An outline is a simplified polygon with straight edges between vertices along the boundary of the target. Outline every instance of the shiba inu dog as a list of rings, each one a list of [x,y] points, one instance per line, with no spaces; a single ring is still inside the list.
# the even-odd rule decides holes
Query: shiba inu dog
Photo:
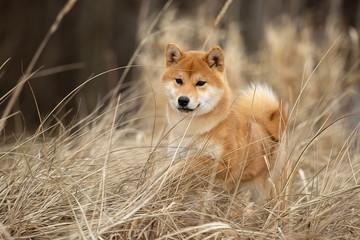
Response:
[[[166,48],[166,69],[161,78],[167,98],[167,111],[168,123],[173,128],[170,134],[169,152],[177,152],[173,149],[191,149],[185,158],[174,166],[177,171],[190,171],[199,174],[212,176],[230,190],[236,186],[248,188],[255,200],[260,198],[271,167],[273,163],[274,153],[285,129],[287,118],[285,110],[271,89],[265,85],[254,85],[246,89],[235,101],[226,77],[224,55],[220,46],[212,47],[208,52],[194,51],[184,52],[180,47],[173,43],[169,43]]]

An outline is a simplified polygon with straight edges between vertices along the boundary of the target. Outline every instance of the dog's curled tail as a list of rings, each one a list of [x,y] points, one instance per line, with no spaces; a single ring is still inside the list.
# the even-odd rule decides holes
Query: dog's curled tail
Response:
[[[253,118],[258,122],[262,124],[273,138],[275,141],[279,141],[281,137],[284,132],[287,121],[288,120],[284,106],[278,99],[270,87],[264,84],[254,84],[247,89],[243,91],[239,98],[238,106],[240,111],[246,115]]]

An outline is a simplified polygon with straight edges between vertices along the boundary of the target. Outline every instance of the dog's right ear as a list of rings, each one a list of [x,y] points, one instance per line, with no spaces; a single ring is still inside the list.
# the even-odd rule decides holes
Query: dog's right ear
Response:
[[[185,54],[183,50],[174,43],[168,43],[167,47],[166,48],[166,67],[170,67],[175,65],[183,58]]]

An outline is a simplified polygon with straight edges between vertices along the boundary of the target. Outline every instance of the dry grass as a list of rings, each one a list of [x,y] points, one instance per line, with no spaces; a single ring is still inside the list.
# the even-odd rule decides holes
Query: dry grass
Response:
[[[117,97],[99,114],[90,114],[69,127],[62,126],[60,122],[52,126],[42,125],[34,135],[20,138],[0,148],[0,236],[5,239],[158,239],[352,239],[360,237],[360,175],[359,126],[347,112],[348,102],[359,83],[359,68],[355,59],[349,58],[349,52],[354,50],[349,47],[351,39],[341,32],[335,22],[329,22],[324,31],[324,38],[320,41],[311,34],[311,26],[303,26],[297,29],[294,22],[287,20],[275,26],[267,26],[264,49],[257,58],[247,59],[244,55],[238,28],[235,23],[227,22],[222,29],[215,28],[200,17],[179,19],[174,9],[168,9],[163,15],[159,15],[156,24],[160,30],[155,33],[149,32],[143,39],[137,63],[146,66],[140,68],[142,74],[135,89],[140,85],[146,85],[144,94],[134,89]],[[211,184],[211,179],[201,179],[197,176],[187,176],[172,178],[166,167],[170,164],[166,155],[166,135],[162,96],[159,80],[164,64],[163,49],[168,41],[175,41],[185,49],[199,48],[206,42],[206,47],[221,43],[225,53],[228,78],[234,88],[239,90],[249,81],[264,81],[271,85],[288,105],[290,117],[286,139],[282,145],[278,160],[289,162],[291,173],[281,187],[275,186],[278,192],[273,198],[260,202],[250,202],[246,193],[228,193]],[[140,103],[144,106],[139,111],[129,111]]]

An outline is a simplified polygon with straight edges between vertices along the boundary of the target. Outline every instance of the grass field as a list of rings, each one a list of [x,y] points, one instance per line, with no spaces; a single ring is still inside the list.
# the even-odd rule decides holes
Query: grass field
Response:
[[[83,116],[68,126],[61,125],[61,120],[50,126],[48,119],[42,117],[38,130],[31,135],[13,137],[2,132],[4,143],[0,148],[0,236],[4,239],[355,239],[360,238],[360,172],[359,112],[354,111],[360,83],[358,35],[344,33],[335,20],[330,19],[319,35],[315,34],[310,24],[300,24],[293,20],[285,18],[275,25],[267,25],[263,47],[257,56],[246,57],[237,23],[225,21],[221,29],[212,23],[203,22],[199,16],[180,19],[176,18],[176,9],[167,8],[152,22],[142,20],[138,29],[149,29],[139,36],[141,43],[129,64],[136,67],[139,74],[136,79],[131,79],[131,87],[120,95],[114,94],[110,102],[99,111]],[[290,173],[280,186],[272,186],[276,193],[273,197],[260,202],[251,202],[246,192],[227,192],[211,184],[211,180],[193,176],[171,177],[167,168],[171,156],[167,156],[167,130],[160,76],[165,67],[164,49],[168,41],[175,41],[186,50],[208,48],[219,43],[224,51],[228,79],[235,93],[253,81],[269,83],[286,104],[289,116],[286,136],[282,143],[278,160],[289,164]],[[96,76],[83,84],[91,84]],[[77,88],[69,97],[77,96]],[[2,108],[8,106],[1,99]],[[158,30],[153,30],[153,24]]]

